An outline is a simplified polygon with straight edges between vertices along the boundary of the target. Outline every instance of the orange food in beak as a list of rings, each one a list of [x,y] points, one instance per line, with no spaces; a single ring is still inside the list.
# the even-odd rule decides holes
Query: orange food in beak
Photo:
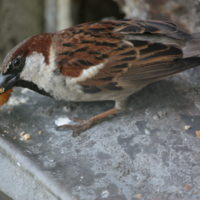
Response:
[[[10,90],[2,94],[0,94],[0,106],[4,105],[9,99],[11,95],[11,94],[13,91],[13,89],[10,89]],[[1,89],[1,88],[0,87],[0,89]]]

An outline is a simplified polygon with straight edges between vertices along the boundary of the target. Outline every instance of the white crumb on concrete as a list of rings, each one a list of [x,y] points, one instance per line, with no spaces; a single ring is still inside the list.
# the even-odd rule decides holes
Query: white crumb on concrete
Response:
[[[27,97],[23,98],[10,98],[7,104],[11,106],[18,106],[19,104],[23,104],[27,102],[29,99],[30,98]]]
[[[143,130],[145,131],[145,134],[150,135],[150,131],[147,129]]]
[[[29,89],[25,88],[24,87],[21,91],[22,94],[24,94],[30,91]]]
[[[189,130],[191,127],[192,126],[186,125],[185,126],[185,130]]]
[[[70,112],[71,110],[72,109],[68,106],[64,106],[63,109],[64,112]]]
[[[59,119],[55,120],[55,124],[58,126],[60,126],[65,125],[70,123],[72,121],[67,117],[63,117],[65,118],[57,118]]]
[[[154,116],[153,114],[153,119],[157,121],[159,120],[159,116],[155,114]]]

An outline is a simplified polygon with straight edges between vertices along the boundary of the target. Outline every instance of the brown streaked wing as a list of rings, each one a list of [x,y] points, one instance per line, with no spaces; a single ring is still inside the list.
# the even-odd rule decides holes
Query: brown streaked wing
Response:
[[[200,57],[193,57],[189,58],[181,59],[176,59],[170,62],[165,62],[153,63],[149,65],[143,65],[142,67],[149,69],[142,72],[136,73],[130,73],[132,72],[122,75],[118,80],[118,85],[120,85],[123,87],[130,87],[135,86],[146,85],[172,76],[176,74],[191,68],[199,66],[200,61]]]
[[[124,46],[130,46],[126,45],[122,42],[124,35],[131,34],[143,34],[147,33],[156,34],[163,34],[170,35],[174,34],[174,37],[178,37],[180,34],[184,35],[183,32],[179,31],[176,26],[170,23],[164,22],[145,20],[120,20],[118,21],[112,21],[94,22],[81,24],[65,30],[59,32],[55,35],[56,41],[56,50],[57,54],[56,57],[56,61],[58,65],[61,70],[62,74],[66,76],[77,77],[82,73],[82,70],[105,62],[111,57],[117,55],[120,47],[123,52]],[[124,58],[124,61],[131,61],[134,59],[130,57],[131,58]],[[148,49],[150,50],[150,46]],[[152,46],[153,49],[153,43]]]
[[[171,45],[165,45],[165,44],[140,41],[134,40],[136,41],[131,41],[134,46],[123,49],[119,48],[118,50],[118,54],[108,60],[103,69],[95,76],[80,83],[82,86],[89,85],[98,86],[101,90],[101,88],[111,90],[117,88],[124,88],[133,87],[134,85],[147,84],[168,77],[168,73],[175,74],[179,70],[183,70],[180,68],[173,68],[169,66],[169,63],[172,63],[175,59],[182,58],[182,50],[178,47]],[[111,84],[115,84],[115,87],[110,87]]]
[[[190,39],[191,37],[191,35],[185,32],[178,29],[174,23],[168,22],[152,20],[129,20],[131,21],[127,21],[127,25],[124,25],[120,27],[116,27],[115,31],[118,32],[125,34],[123,35],[134,34],[144,34],[149,33],[153,34],[164,35],[172,38],[184,40],[186,39]]]
[[[116,54],[115,49],[124,48],[124,44],[122,41],[122,35],[118,33],[111,32],[108,25],[105,26],[101,24],[96,23],[92,24],[88,23],[86,24],[82,24],[66,30],[59,32],[55,35],[56,44],[56,62],[57,62],[62,74],[66,76],[74,77],[78,77],[82,73],[83,69],[88,69],[89,67],[97,65],[101,63],[105,63],[108,59]]]
[[[170,44],[164,44],[160,41],[156,42],[139,40],[133,39],[128,41],[123,40],[124,36],[129,34],[138,35],[146,35],[150,34],[155,35],[163,35],[177,39],[182,40],[190,37],[190,35],[181,31],[172,23],[147,20],[121,20],[119,21],[109,21],[85,23],[57,33],[55,37],[57,41],[56,46],[57,51],[56,60],[63,75],[73,77],[79,77],[84,69],[104,63],[104,67],[100,70],[98,74],[79,83],[83,87],[83,91],[87,93],[94,93],[99,92],[103,89],[110,90],[116,90],[134,86],[135,85],[146,84],[163,79],[184,70],[192,65],[192,61],[184,60],[182,58],[182,50],[179,46]]]

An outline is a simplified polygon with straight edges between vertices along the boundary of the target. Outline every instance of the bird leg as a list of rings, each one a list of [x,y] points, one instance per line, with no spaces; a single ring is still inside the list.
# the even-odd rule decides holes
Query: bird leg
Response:
[[[78,118],[71,118],[72,121],[79,122],[79,124],[75,125],[63,125],[58,127],[58,129],[64,129],[68,128],[73,130],[73,137],[75,137],[79,135],[82,131],[84,131],[89,128],[93,125],[98,123],[106,119],[110,115],[115,114],[122,111],[126,108],[126,102],[125,100],[123,101],[116,101],[115,106],[115,107],[109,110],[95,116],[89,118],[85,120],[82,120]]]
[[[75,137],[79,135],[82,131],[84,131],[89,128],[93,125],[98,123],[106,119],[108,116],[116,113],[119,112],[116,108],[113,108],[109,110],[95,116],[89,118],[85,120],[82,120],[78,118],[71,118],[72,121],[79,122],[79,124],[75,125],[63,125],[58,127],[58,129],[64,129],[68,128],[73,130],[73,137]]]

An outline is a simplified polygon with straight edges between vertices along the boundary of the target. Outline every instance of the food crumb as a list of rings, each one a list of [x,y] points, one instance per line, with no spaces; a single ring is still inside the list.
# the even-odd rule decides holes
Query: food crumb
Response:
[[[200,131],[196,131],[196,135],[197,135],[199,139],[200,137]]]
[[[186,125],[185,126],[185,130],[189,130],[191,127],[192,126]]]
[[[140,200],[142,197],[142,196],[143,195],[139,194],[137,195]]]
[[[186,184],[185,189],[190,190],[191,188],[188,184],[187,186]]]
[[[38,134],[42,134],[42,131],[39,131]]]
[[[159,120],[159,119],[158,115],[153,115],[153,119],[157,121]]]
[[[196,195],[197,193],[197,191],[195,191],[192,193]]]
[[[0,88],[0,93],[3,93],[3,94],[0,95],[0,106],[4,105],[9,99],[13,90],[13,89],[10,90],[4,93],[3,92],[6,90],[4,88]]]
[[[24,136],[25,134],[25,132],[20,133],[20,136]]]
[[[13,139],[15,140],[16,139],[16,135]]]
[[[2,93],[6,90],[4,88],[0,88],[0,93]]]
[[[29,134],[25,134],[25,132],[21,132],[23,133],[20,133],[21,138],[19,139],[22,141],[26,141],[32,138],[30,136]]]
[[[32,138],[30,136],[29,134],[25,134],[25,136],[24,134],[20,140],[26,141]]]
[[[191,119],[192,122],[194,122],[194,119]]]

